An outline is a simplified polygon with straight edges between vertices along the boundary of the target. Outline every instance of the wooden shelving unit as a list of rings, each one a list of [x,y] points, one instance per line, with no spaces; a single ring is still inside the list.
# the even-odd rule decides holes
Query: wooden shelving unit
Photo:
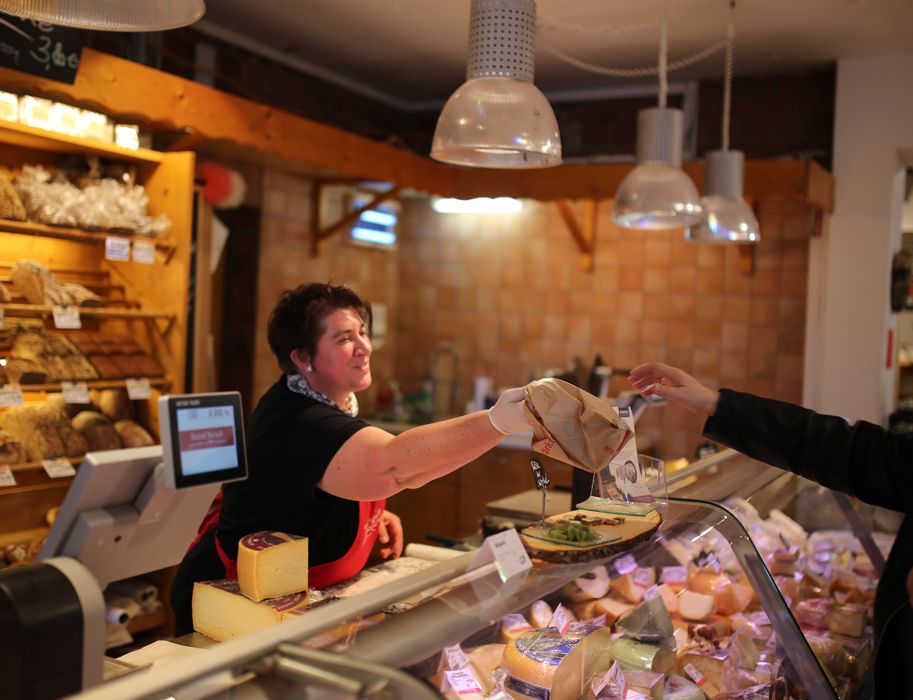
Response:
[[[155,320],[162,319],[170,322],[174,320],[174,313],[151,312],[133,309],[127,309],[96,307],[79,307],[79,313],[81,317],[105,319],[140,320]],[[50,306],[13,303],[0,304],[0,306],[8,316],[33,317],[45,317],[53,315],[54,307]]]
[[[125,388],[126,384],[124,379],[113,379],[109,380],[88,380],[84,381],[88,389],[104,390],[107,389],[120,389]],[[62,386],[58,383],[46,383],[44,384],[21,384],[20,388],[23,393],[37,392],[58,393],[62,391]],[[153,388],[167,391],[170,386],[170,381],[165,378],[149,378],[149,384]]]
[[[115,232],[89,231],[74,228],[53,226],[34,222],[24,222],[0,218],[0,232],[45,237],[93,245],[104,245],[107,238],[112,237],[125,238],[134,241],[152,242],[156,249],[168,255],[174,252],[175,246],[174,242],[154,239],[148,237]]]

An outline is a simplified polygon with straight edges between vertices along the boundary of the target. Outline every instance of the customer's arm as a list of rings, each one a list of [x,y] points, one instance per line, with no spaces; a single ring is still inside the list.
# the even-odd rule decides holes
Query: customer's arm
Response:
[[[480,456],[499,443],[505,434],[530,429],[524,410],[524,389],[506,390],[492,409],[409,429],[395,436],[375,427],[363,428],[346,441],[333,458],[318,486],[330,494],[353,500],[375,500],[391,496],[406,488],[416,488],[454,471]]]

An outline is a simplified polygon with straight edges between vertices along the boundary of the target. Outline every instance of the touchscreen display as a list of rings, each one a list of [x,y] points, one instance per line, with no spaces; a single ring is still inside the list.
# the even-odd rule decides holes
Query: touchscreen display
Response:
[[[183,475],[188,476],[238,467],[238,451],[235,442],[236,427],[233,409],[229,406],[199,406],[199,407],[177,409],[178,444]]]

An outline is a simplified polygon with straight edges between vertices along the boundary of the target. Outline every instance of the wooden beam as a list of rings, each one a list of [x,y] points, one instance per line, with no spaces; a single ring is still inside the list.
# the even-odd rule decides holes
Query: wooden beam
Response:
[[[584,226],[580,225],[575,214],[568,201],[563,199],[557,199],[555,204],[564,222],[581,252],[582,256],[582,268],[586,271],[593,271],[593,243],[595,238],[596,204],[595,200],[586,200],[585,207]]]
[[[334,223],[321,230],[314,228],[312,250],[313,255],[319,254],[319,243],[342,229],[353,224],[366,212],[376,207],[385,201],[395,197],[401,190],[401,186],[395,185],[388,190],[379,193],[363,206],[350,212]],[[320,198],[318,193],[317,202],[317,210],[319,213]],[[322,191],[322,186],[318,185],[314,188]],[[318,226],[320,217],[318,212],[317,218]]]

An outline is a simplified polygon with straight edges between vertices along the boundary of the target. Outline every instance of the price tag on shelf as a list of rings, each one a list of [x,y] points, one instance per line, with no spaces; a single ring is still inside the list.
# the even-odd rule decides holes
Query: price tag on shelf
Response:
[[[614,568],[619,575],[623,575],[632,573],[639,567],[633,555],[628,554],[619,558],[613,562]]]
[[[115,261],[126,262],[130,260],[131,244],[130,239],[113,236],[107,236],[105,240],[105,259]]]
[[[54,324],[56,329],[81,329],[81,322],[79,309],[76,305],[64,306],[54,305],[53,310]]]
[[[509,529],[486,538],[467,570],[471,571],[491,562],[494,562],[501,579],[505,582],[510,578],[531,568],[532,564],[520,539],[515,529]]]
[[[72,464],[67,459],[59,458],[54,459],[47,459],[40,461],[49,478],[62,478],[75,475],[76,471]]]
[[[458,644],[452,646],[446,647],[442,650],[441,667],[439,670],[459,670],[469,665],[470,661],[468,657]]]
[[[10,466],[6,465],[0,465],[0,487],[16,486],[16,481]]]
[[[155,246],[153,241],[141,240],[134,240],[133,244],[132,257],[133,262],[150,265],[155,264]]]
[[[136,400],[147,399],[151,397],[151,389],[150,380],[147,378],[139,378],[137,379],[126,379],[126,386],[128,397],[132,400]]]
[[[0,407],[20,406],[23,402],[22,390],[18,384],[8,384],[0,388]]]
[[[70,404],[86,404],[90,403],[88,389],[86,382],[60,382],[65,403]]]
[[[548,626],[557,628],[560,634],[564,635],[566,632],[572,621],[568,611],[563,605],[559,604],[555,609],[551,620]]]
[[[477,680],[471,670],[467,669],[465,670],[455,670],[445,672],[445,678],[450,687],[459,695],[464,694],[481,694],[482,691]]]

